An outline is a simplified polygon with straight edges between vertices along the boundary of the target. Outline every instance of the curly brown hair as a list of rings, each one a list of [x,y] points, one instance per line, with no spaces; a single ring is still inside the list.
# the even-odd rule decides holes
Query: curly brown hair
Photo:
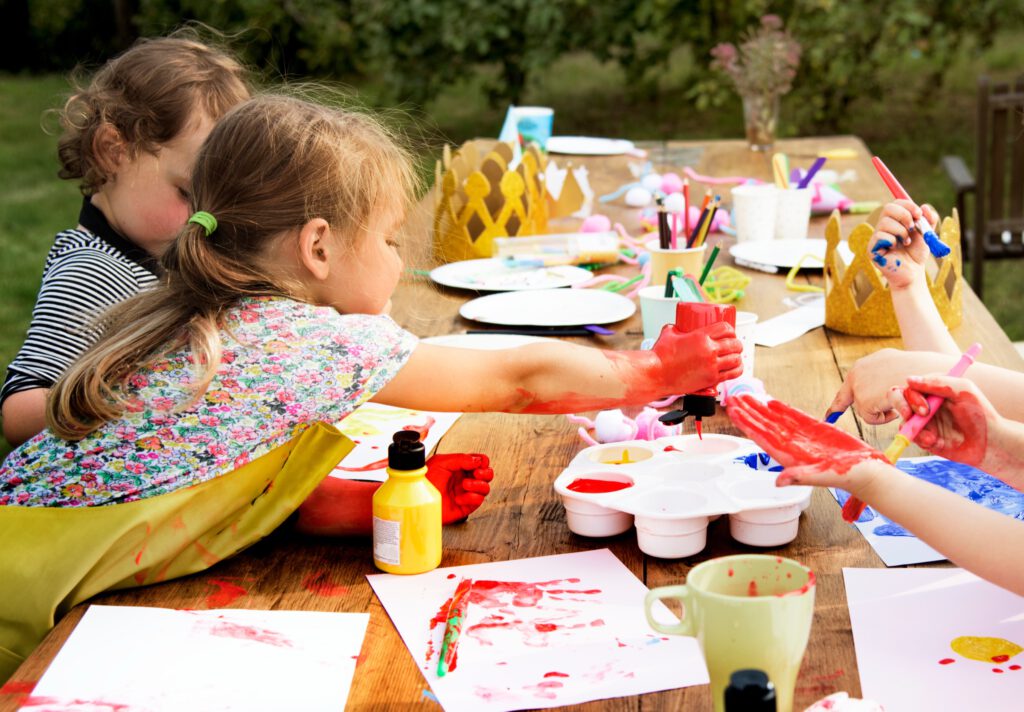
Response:
[[[102,66],[85,86],[77,83],[59,115],[63,131],[58,142],[58,154],[61,166],[58,175],[65,179],[80,179],[80,188],[84,195],[93,195],[111,177],[97,146],[97,132],[106,124],[118,132],[130,157],[142,152],[156,154],[161,146],[179,135],[199,110],[215,121],[234,106],[250,97],[250,83],[247,69],[226,51],[200,40],[194,31],[184,30],[167,37],[139,39],[131,48]]]

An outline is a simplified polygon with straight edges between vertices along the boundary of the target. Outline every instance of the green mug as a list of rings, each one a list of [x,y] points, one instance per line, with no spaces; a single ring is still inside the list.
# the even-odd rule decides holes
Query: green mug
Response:
[[[793,560],[767,555],[737,555],[708,560],[689,570],[686,584],[652,589],[645,598],[645,613],[650,626],[661,633],[697,637],[708,667],[715,711],[724,711],[724,692],[733,671],[751,668],[763,670],[775,686],[778,712],[791,712],[795,684],[808,639],[813,617],[815,584],[814,574],[809,568]],[[683,617],[677,624],[669,625],[654,620],[651,606],[665,598],[678,599],[683,607]]]

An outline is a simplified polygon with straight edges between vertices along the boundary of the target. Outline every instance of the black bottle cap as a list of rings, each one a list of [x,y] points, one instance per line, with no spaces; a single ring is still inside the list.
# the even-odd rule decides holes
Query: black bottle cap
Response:
[[[725,691],[725,709],[729,712],[776,712],[776,696],[774,687],[767,676],[763,671],[754,669],[745,669],[733,672],[730,678],[730,682]]]
[[[412,431],[398,431],[393,436],[393,440],[388,449],[388,467],[395,470],[415,470],[425,466],[425,448],[420,439],[419,433]]]

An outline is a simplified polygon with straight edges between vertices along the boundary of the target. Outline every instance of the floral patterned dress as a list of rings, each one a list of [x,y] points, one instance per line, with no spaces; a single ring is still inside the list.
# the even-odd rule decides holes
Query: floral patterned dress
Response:
[[[125,414],[77,442],[63,441],[46,430],[13,451],[0,468],[0,505],[64,507],[105,505],[151,497],[201,483],[234,470],[287,442],[300,430],[316,422],[336,422],[383,388],[405,363],[415,347],[417,339],[386,316],[342,315],[333,310],[277,297],[246,298],[228,313],[222,333],[223,349],[219,371],[200,399],[187,407],[196,369],[187,349],[173,353],[130,378],[129,406]]]

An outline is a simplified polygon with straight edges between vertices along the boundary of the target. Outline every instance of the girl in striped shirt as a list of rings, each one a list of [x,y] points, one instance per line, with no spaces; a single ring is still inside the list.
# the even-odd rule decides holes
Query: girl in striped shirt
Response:
[[[48,391],[62,374],[99,336],[93,322],[103,311],[154,284],[161,273],[157,260],[185,223],[192,162],[217,118],[250,95],[244,67],[223,51],[203,43],[187,32],[170,37],[143,40],[99,69],[87,87],[74,91],[61,112],[62,135],[59,140],[60,178],[79,180],[84,197],[78,227],[58,233],[45,262],[42,281],[25,341],[9,368],[1,392],[4,437],[16,446],[45,428],[45,403]]]

